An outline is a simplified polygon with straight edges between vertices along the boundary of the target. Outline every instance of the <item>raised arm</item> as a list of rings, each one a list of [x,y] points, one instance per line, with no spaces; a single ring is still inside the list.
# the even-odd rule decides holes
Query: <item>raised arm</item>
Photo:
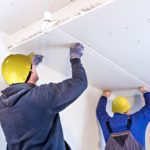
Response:
[[[87,87],[87,79],[85,71],[81,63],[80,57],[82,56],[82,52],[84,48],[80,43],[76,43],[73,47],[70,48],[70,58],[72,70],[72,78],[65,80],[59,83],[50,83],[46,85],[39,87],[45,89],[41,91],[46,91],[47,98],[48,104],[52,112],[53,113],[57,113],[64,109],[78,98]]]
[[[107,120],[109,117],[109,116],[106,110],[107,100],[110,95],[111,97],[111,91],[109,90],[104,90],[102,96],[101,96],[97,106],[96,112],[98,120],[99,120],[100,124],[102,124],[102,122]]]
[[[132,116],[133,116],[139,119],[143,119],[148,123],[150,120],[150,93],[147,87],[143,86],[144,87],[140,87],[140,89],[139,89],[142,94],[143,94],[145,102],[145,105],[137,112],[131,115]]]

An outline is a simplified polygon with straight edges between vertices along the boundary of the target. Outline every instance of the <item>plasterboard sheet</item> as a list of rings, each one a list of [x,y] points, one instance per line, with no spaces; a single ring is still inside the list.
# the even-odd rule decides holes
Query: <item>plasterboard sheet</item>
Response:
[[[150,85],[150,71],[149,67],[150,61],[150,44],[149,40],[150,30],[150,11],[149,7],[150,5],[150,1],[146,0],[117,0],[112,3],[106,6],[92,12],[63,26],[61,29],[78,39],[85,43],[94,49],[98,52],[106,57],[124,69],[140,79]]]
[[[1,0],[0,3],[0,29],[7,33],[11,34],[19,30],[23,29],[33,23],[43,18],[44,16],[44,11],[46,11],[55,12],[55,11],[64,7],[70,3],[71,3],[71,0],[31,0],[20,0],[22,1],[14,0]]]
[[[71,43],[77,42],[77,41],[69,36],[69,35],[58,29],[57,29],[50,33],[51,34],[46,34],[42,35],[15,48],[11,49],[11,52],[18,53],[22,53],[26,54],[31,52],[32,51],[44,55],[44,58],[43,63],[45,66],[55,70],[67,76],[70,76],[71,74],[69,59],[69,47]],[[124,89],[135,88],[141,85],[141,84],[131,77],[126,73],[114,66],[103,57],[99,55],[96,55],[93,50],[88,47],[85,46],[85,53],[82,59],[82,61],[85,67],[87,73],[89,84],[94,85],[94,86],[99,88]],[[43,74],[45,73],[46,74],[43,69]]]

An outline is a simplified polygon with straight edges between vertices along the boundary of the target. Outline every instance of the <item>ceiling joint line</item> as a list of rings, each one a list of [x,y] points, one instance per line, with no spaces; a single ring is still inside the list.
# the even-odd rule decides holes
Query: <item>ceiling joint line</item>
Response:
[[[150,87],[150,85],[149,85],[137,77],[135,76],[134,75],[123,68],[106,57],[100,53],[95,50],[90,46],[84,42],[76,38],[72,35],[71,35],[65,31],[61,28],[61,30],[59,27],[59,30],[68,36],[72,39],[75,39],[73,40],[78,41],[82,43],[91,50],[91,52],[101,57],[108,62],[114,66],[114,68],[117,67],[115,68],[121,71],[122,71],[133,79],[137,81],[139,83],[146,86]]]

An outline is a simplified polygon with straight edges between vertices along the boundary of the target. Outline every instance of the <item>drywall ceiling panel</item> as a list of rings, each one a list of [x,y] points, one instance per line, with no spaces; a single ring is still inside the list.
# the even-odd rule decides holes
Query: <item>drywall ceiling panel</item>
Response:
[[[106,6],[96,10],[67,24],[61,27],[64,31],[68,33],[94,49],[98,52],[106,57],[124,69],[145,82],[150,85],[150,71],[149,67],[150,61],[150,44],[149,40],[150,30],[150,10],[149,8],[150,4],[150,0],[117,0],[112,3]]]
[[[44,12],[45,11],[49,10],[49,11],[53,12],[59,9],[64,7],[72,1],[70,0],[30,0],[1,0],[0,3],[0,29],[7,33],[11,34],[39,20],[43,18]]]
[[[49,34],[44,34],[15,48],[11,49],[11,52],[18,53],[24,53],[26,54],[31,52],[32,51],[44,55],[44,58],[43,63],[45,66],[55,70],[67,76],[71,75],[70,65],[69,60],[69,47],[71,43],[77,42],[77,41],[69,36],[69,35],[58,29],[55,30]],[[85,47],[85,53],[82,60],[86,70],[88,78],[89,83],[95,86],[95,87],[102,88],[120,89],[133,88],[140,86],[141,84],[125,72],[113,65],[102,56],[100,55],[96,55],[95,51],[89,48],[90,47]],[[43,74],[45,73],[46,74],[43,69]]]

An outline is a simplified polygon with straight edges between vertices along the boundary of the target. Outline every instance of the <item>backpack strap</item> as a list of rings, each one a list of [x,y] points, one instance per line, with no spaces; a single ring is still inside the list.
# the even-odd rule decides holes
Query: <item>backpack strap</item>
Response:
[[[107,129],[108,129],[110,134],[113,132],[111,126],[110,127],[110,122],[108,120],[106,123]]]
[[[129,130],[131,126],[132,121],[130,116],[128,116],[127,129]]]
[[[108,129],[110,134],[113,133],[112,128],[111,128],[109,120],[107,121],[106,122],[107,129]],[[132,117],[128,116],[127,129],[129,130],[131,126],[132,120],[131,122],[131,118]]]

